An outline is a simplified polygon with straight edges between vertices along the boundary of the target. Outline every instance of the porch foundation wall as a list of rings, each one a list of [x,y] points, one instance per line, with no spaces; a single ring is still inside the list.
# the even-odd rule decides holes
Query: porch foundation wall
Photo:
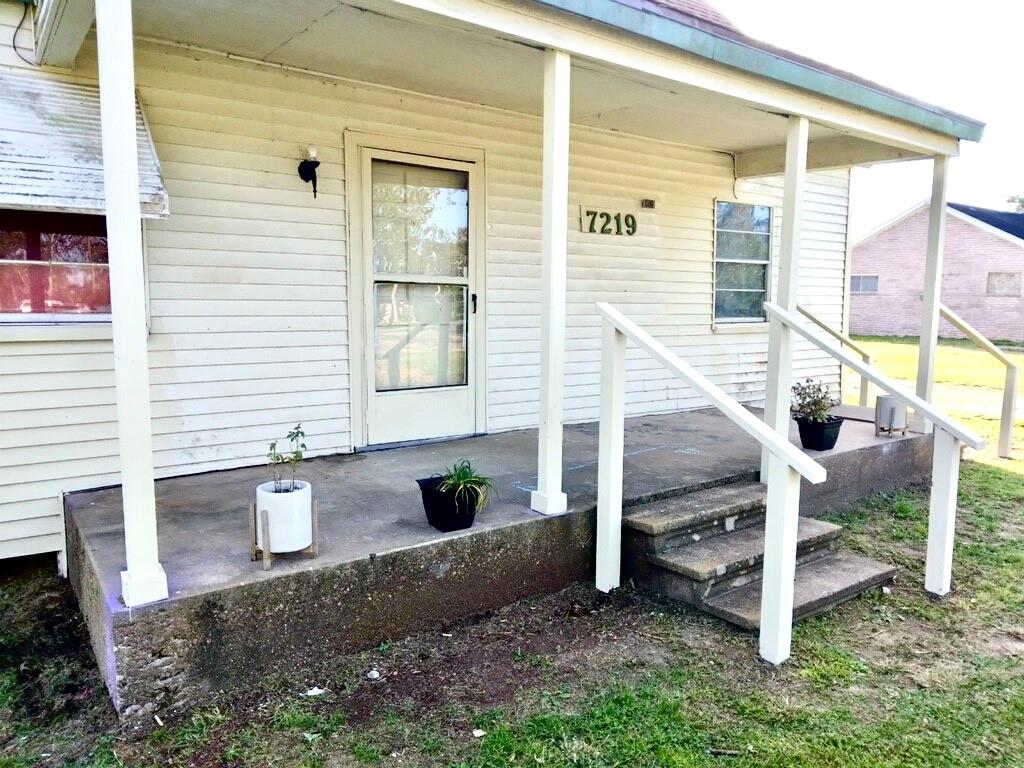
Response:
[[[198,704],[210,693],[276,683],[293,687],[315,684],[317,673],[331,668],[332,658],[420,631],[441,630],[454,621],[481,614],[529,596],[553,592],[590,577],[593,569],[594,514],[586,512],[538,519],[330,567],[299,572],[128,612],[122,605],[105,611],[90,564],[74,531],[74,584],[86,616],[99,666],[120,715],[138,721],[159,710],[187,708]]]
[[[129,720],[149,719],[154,712],[188,709],[212,693],[272,685],[300,689],[317,684],[319,674],[329,672],[336,657],[417,632],[441,630],[455,622],[496,609],[520,599],[557,590],[593,578],[595,534],[593,499],[588,490],[573,506],[576,511],[556,517],[531,516],[494,528],[475,528],[463,534],[338,563],[311,560],[309,567],[266,574],[197,594],[173,596],[167,601],[129,611],[109,589],[102,589],[99,564],[90,548],[123,545],[106,525],[83,532],[79,528],[88,504],[69,515],[70,577],[85,614],[98,664],[118,711]],[[813,516],[848,508],[867,495],[928,480],[933,442],[929,436],[913,436],[816,456],[828,469],[828,481],[802,489],[801,514]],[[749,470],[723,466],[695,471],[699,454],[689,454],[690,465],[682,464],[674,442],[663,452],[642,452],[630,462],[631,483],[624,492],[627,504],[755,477],[756,449],[745,442]],[[624,530],[623,579],[649,583],[642,543]],[[657,424],[647,423],[648,434],[658,434]],[[647,472],[646,481],[636,483],[636,475]]]

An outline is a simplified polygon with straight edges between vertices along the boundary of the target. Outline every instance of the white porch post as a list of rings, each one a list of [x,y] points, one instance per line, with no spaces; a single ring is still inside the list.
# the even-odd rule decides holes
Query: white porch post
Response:
[[[531,509],[546,514],[557,514],[567,511],[567,496],[562,490],[563,390],[565,344],[566,302],[567,217],[568,199],[570,94],[570,56],[561,50],[548,50],[545,55],[543,134],[542,242],[543,313],[541,331],[540,407],[538,449],[538,485],[531,495]]]
[[[923,294],[923,306],[920,333],[916,393],[923,400],[931,402],[940,313],[945,225],[947,202],[947,183],[948,157],[937,155],[934,159]],[[914,427],[922,431],[928,431],[930,426],[924,419],[915,414]]]
[[[167,579],[158,558],[148,367],[146,316],[137,148],[131,0],[96,0],[96,17],[104,177],[118,427],[127,569],[121,573],[123,599],[127,606],[135,606],[167,598]]]
[[[762,455],[762,481],[767,483],[767,499],[759,651],[762,658],[773,664],[781,664],[790,657],[791,645],[800,485],[800,474],[765,449]],[[787,138],[780,270],[776,302],[788,311],[796,310],[802,216],[809,126],[806,117],[790,116]],[[765,419],[769,426],[788,439],[792,380],[793,339],[791,328],[774,318],[770,324]]]
[[[605,319],[602,334],[600,412],[598,490],[595,571],[595,585],[598,590],[608,592],[620,586],[621,568],[622,494],[624,437],[624,404],[625,396],[626,336]]]
[[[787,137],[779,274],[775,301],[783,308],[792,312],[796,312],[802,218],[809,125],[807,119],[799,116],[790,116]],[[769,331],[766,396],[764,419],[768,425],[788,438],[789,428],[792,379],[792,335],[790,329],[781,322],[771,321]],[[766,483],[768,475],[768,450],[762,449],[761,481]]]
[[[953,553],[961,444],[956,438],[938,426],[934,431],[933,466],[928,529],[925,581],[925,590],[940,596],[947,595],[951,587]]]

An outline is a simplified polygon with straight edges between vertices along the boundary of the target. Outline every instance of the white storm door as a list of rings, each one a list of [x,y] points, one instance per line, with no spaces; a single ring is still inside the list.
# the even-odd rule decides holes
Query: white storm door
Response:
[[[476,433],[475,350],[475,249],[470,235],[473,164],[368,148],[363,156],[364,202],[364,252],[368,257],[366,306],[367,394],[366,428],[367,444],[375,445]]]

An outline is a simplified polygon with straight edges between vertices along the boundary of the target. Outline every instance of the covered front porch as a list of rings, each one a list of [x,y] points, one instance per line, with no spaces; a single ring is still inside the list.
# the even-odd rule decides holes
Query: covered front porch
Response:
[[[169,4],[139,3],[135,30],[129,2],[97,4],[95,54],[101,108],[119,488],[72,495],[67,503],[71,569],[109,685],[121,709],[139,705],[163,686],[187,698],[197,685],[237,684],[257,673],[258,661],[286,657],[303,667],[355,646],[594,576],[603,591],[619,585],[619,505],[738,478],[763,480],[768,489],[764,544],[768,630],[762,626],[762,656],[777,664],[788,658],[799,516],[921,475],[929,439],[875,441],[871,425],[850,423],[835,455],[807,458],[789,443],[791,385],[797,375],[838,376],[840,362],[862,368],[793,315],[803,304],[842,326],[846,202],[821,213],[821,250],[810,247],[810,173],[930,156],[935,168],[918,396],[903,400],[940,429],[929,589],[949,592],[957,442],[977,442],[929,407],[938,305],[947,163],[963,139],[979,138],[981,125],[782,52],[757,47],[737,32],[617,3],[448,3],[377,0],[295,20],[287,7],[198,2],[185,19]],[[466,273],[456,280],[466,298],[465,427],[410,439],[486,433],[490,435],[379,453],[357,453],[376,442],[369,427],[375,400],[372,231],[364,172],[374,158],[398,150],[485,170],[481,202],[466,220]],[[311,441],[322,545],[317,560],[280,561],[269,573],[250,563],[246,508],[258,467],[271,426],[306,422],[310,401],[327,391]],[[468,535],[437,536],[422,520],[414,481],[466,455],[497,481],[497,500]],[[184,209],[153,229],[159,279],[147,278],[138,199],[135,105],[136,75],[156,103],[158,151],[164,145]],[[774,209],[757,222],[722,224],[734,241],[760,244],[737,255],[747,279],[719,269],[717,203]],[[78,49],[94,18],[88,13],[41,62],[59,64],[62,44]],[[298,160],[322,163],[319,199],[294,178]],[[268,371],[265,347],[288,359],[303,332],[308,358]],[[695,408],[711,401],[719,412],[638,417],[622,428],[622,414]],[[731,292],[753,296],[742,324],[716,296]],[[598,212],[641,223],[644,229],[594,227]],[[305,262],[319,272],[295,281],[283,273]],[[154,481],[155,477],[213,468],[224,472]],[[232,397],[259,393],[238,414]],[[741,405],[764,402],[763,422]],[[417,411],[447,417],[432,399]],[[416,275],[409,283],[437,284],[436,275]]]
[[[598,430],[595,422],[566,426],[564,476],[570,511],[549,517],[530,510],[530,490],[536,486],[536,430],[528,430],[309,461],[302,471],[313,484],[320,507],[320,553],[315,559],[285,556],[266,571],[249,557],[247,512],[254,486],[265,479],[265,468],[246,468],[157,481],[156,493],[159,546],[168,577],[169,600],[135,609],[124,606],[119,587],[125,556],[120,487],[77,493],[67,497],[71,575],[86,614],[96,655],[117,707],[182,704],[207,690],[245,686],[286,658],[288,669],[311,669],[330,660],[331,656],[496,608],[529,595],[555,590],[593,575],[598,471]],[[627,419],[623,497],[629,505],[757,477],[761,447],[715,409]],[[873,424],[847,420],[835,452],[813,455],[830,471],[827,483],[805,487],[800,511],[808,517],[843,508],[869,492],[889,489],[926,476],[930,467],[931,437],[875,437]],[[415,481],[467,455],[495,482],[496,497],[468,531],[443,535],[427,525]]]

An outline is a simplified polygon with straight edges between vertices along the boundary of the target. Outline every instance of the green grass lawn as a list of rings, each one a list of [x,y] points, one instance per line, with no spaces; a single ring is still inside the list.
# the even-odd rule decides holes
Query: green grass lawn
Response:
[[[981,453],[982,460],[995,459],[995,449],[999,428],[1005,367],[997,360],[965,340],[940,340],[936,359],[933,398],[936,405],[986,438],[989,446]],[[918,348],[916,338],[880,337],[854,337],[872,357],[872,364],[884,374],[906,384],[907,391],[915,391]],[[1013,459],[1024,462],[1024,394],[1018,392]],[[843,402],[857,404],[861,379],[854,371],[844,370]],[[1024,353],[1009,351],[1010,357],[1024,371]],[[1020,386],[1024,388],[1024,375],[1020,375]]]
[[[462,768],[608,766],[649,768],[799,766],[913,767],[949,766],[1021,766],[1024,751],[1024,460],[998,460],[985,451],[962,463],[953,594],[939,602],[922,590],[928,494],[919,487],[876,497],[831,518],[846,525],[846,546],[899,567],[891,593],[875,591],[796,627],[792,660],[776,669],[758,661],[756,638],[696,611],[625,590],[606,598],[583,584],[546,598],[522,601],[495,614],[335,660],[330,674],[236,695],[219,695],[190,711],[162,713],[162,721],[138,732],[119,726],[110,711],[71,596],[46,563],[23,563],[0,574],[0,768],[31,766],[250,766],[456,766]],[[981,360],[965,357],[969,349],[942,347],[939,385],[986,392]],[[877,341],[880,366],[896,369],[914,354],[893,341]],[[314,683],[328,691],[320,697],[301,695]],[[962,416],[974,412],[972,403],[954,403]],[[377,683],[366,678],[371,667],[382,673]]]

